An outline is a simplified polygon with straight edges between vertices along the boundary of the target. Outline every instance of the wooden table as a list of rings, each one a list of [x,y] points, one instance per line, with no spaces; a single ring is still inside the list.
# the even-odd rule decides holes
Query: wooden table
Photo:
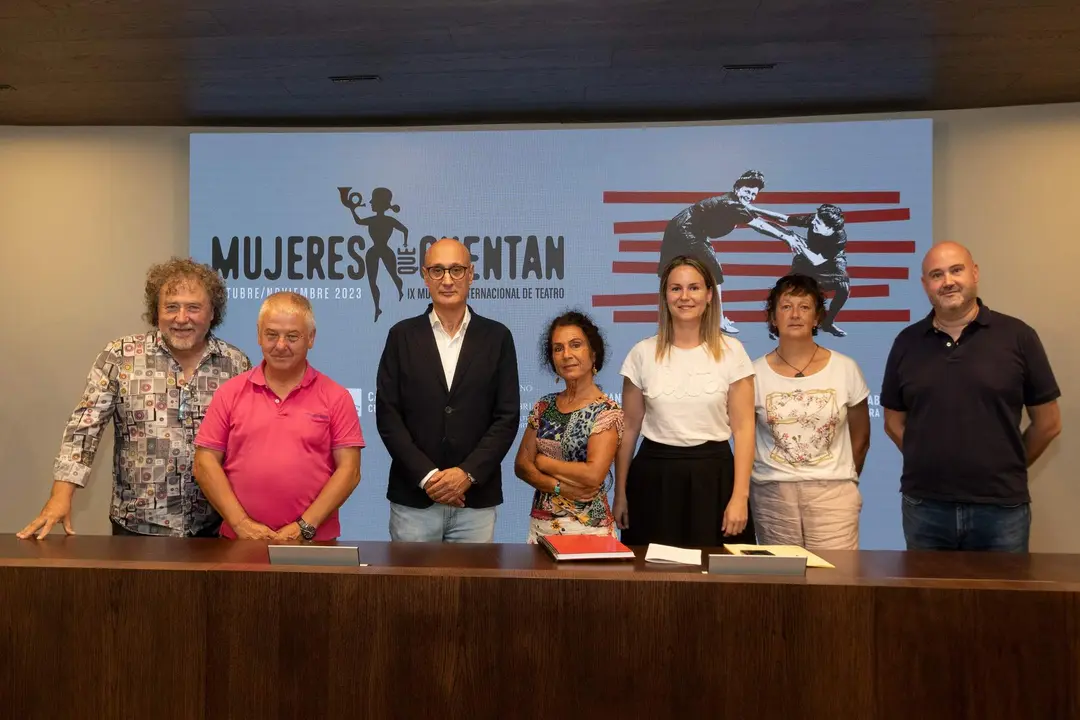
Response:
[[[775,718],[970,718],[1047,719],[1080,717],[1080,556],[872,552],[822,552],[838,569],[808,571],[806,578],[705,576],[699,569],[650,566],[641,561],[555,565],[541,549],[522,545],[458,546],[358,543],[364,568],[306,568],[269,566],[264,543],[85,536],[26,541],[0,537],[0,716],[15,718],[548,718],[552,717],[717,718],[768,720]]]

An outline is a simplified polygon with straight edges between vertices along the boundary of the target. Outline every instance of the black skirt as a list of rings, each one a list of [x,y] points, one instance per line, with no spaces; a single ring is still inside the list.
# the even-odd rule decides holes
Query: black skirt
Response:
[[[734,480],[733,457],[729,443],[711,441],[697,446],[681,447],[665,445],[643,438],[641,445],[629,468],[626,489],[629,527],[622,531],[621,540],[628,545],[644,545],[655,543],[682,546],[718,547],[724,544],[757,544],[749,507],[747,526],[740,535],[726,536],[722,530],[724,511],[733,494]]]

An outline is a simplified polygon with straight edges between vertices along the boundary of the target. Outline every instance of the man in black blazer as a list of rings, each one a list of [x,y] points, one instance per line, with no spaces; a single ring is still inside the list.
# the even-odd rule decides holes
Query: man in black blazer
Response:
[[[393,541],[432,542],[492,542],[497,506],[502,503],[501,464],[517,436],[519,420],[519,381],[515,348],[511,332],[504,325],[473,313],[466,305],[474,271],[467,248],[456,240],[443,238],[428,249],[421,272],[433,301],[423,315],[398,322],[389,332],[377,375],[376,420],[379,432],[392,458],[387,496],[391,503],[390,534]]]

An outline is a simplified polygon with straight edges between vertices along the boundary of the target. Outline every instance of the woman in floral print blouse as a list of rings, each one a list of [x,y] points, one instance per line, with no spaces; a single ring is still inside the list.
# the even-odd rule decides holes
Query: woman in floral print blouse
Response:
[[[610,470],[623,433],[623,413],[619,404],[605,394],[595,383],[595,375],[604,366],[605,346],[598,328],[589,317],[579,312],[567,312],[552,321],[541,344],[542,360],[566,386],[561,392],[547,394],[537,401],[529,415],[527,427],[515,460],[516,475],[535,488],[527,543],[536,543],[541,535],[574,534],[615,535],[615,527],[607,496],[610,485]]]

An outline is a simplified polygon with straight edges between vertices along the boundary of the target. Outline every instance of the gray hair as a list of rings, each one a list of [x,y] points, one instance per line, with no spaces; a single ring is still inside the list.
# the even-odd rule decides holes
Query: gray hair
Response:
[[[262,326],[265,316],[272,312],[281,312],[291,315],[299,315],[304,318],[309,332],[314,331],[316,326],[312,305],[308,298],[298,293],[286,291],[270,294],[261,305],[258,315],[258,327]]]

